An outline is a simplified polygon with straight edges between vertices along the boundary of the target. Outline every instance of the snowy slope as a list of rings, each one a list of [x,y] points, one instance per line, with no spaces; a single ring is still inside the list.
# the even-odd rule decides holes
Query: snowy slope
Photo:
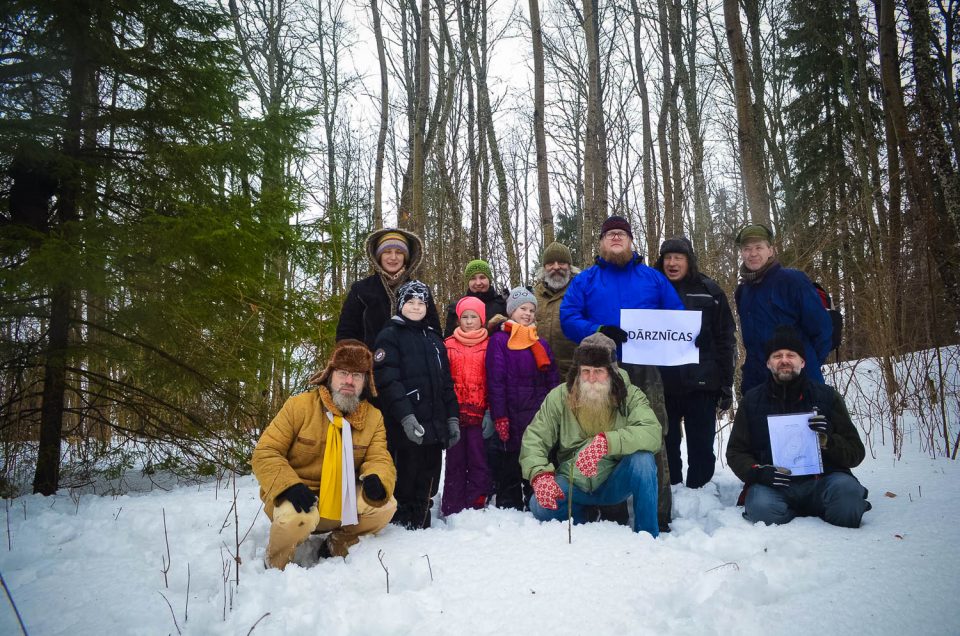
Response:
[[[265,571],[262,561],[269,525],[261,510],[254,478],[237,479],[237,506],[241,544],[240,586],[224,583],[224,568],[235,542],[232,484],[204,484],[116,497],[29,496],[6,502],[4,526],[0,526],[0,570],[31,634],[204,634],[247,634],[255,624],[254,634],[643,634],[960,634],[955,605],[960,595],[960,466],[954,461],[930,458],[926,447],[908,436],[900,462],[877,436],[865,463],[854,472],[869,489],[873,507],[858,530],[834,528],[817,519],[798,519],[782,527],[751,526],[734,505],[741,484],[726,467],[719,467],[713,482],[698,492],[675,486],[673,532],[656,539],[605,522],[573,527],[573,544],[568,544],[565,523],[538,524],[529,514],[494,510],[470,511],[435,523],[431,530],[410,532],[390,526],[378,537],[364,539],[347,558],[316,562],[317,538],[304,545],[286,572]],[[20,631],[10,603],[0,597],[0,635]],[[164,585],[164,510],[172,562]],[[377,553],[389,569],[390,593]]]

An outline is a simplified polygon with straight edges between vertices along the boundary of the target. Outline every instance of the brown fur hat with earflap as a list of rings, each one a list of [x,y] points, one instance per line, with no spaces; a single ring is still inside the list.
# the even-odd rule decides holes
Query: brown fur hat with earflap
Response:
[[[316,373],[309,379],[309,384],[313,386],[325,385],[334,369],[341,369],[346,371],[364,373],[366,380],[360,398],[364,400],[377,396],[373,373],[373,355],[363,342],[353,339],[345,339],[337,343],[326,366],[323,370]]]

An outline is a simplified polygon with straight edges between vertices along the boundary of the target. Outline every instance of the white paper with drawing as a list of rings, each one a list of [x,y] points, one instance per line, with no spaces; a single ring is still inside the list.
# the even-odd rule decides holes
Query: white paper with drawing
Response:
[[[809,418],[816,414],[812,413],[805,413],[775,416],[768,416],[768,426],[773,462],[775,466],[789,469],[794,476],[820,474],[823,470],[818,436],[809,426]]]

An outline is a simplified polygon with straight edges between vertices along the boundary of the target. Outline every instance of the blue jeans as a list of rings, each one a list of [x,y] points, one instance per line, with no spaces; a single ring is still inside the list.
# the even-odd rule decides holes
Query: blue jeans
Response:
[[[797,516],[817,516],[833,525],[852,528],[860,527],[862,516],[869,506],[865,498],[867,491],[853,475],[843,472],[832,472],[818,479],[799,480],[786,487],[773,487],[757,484],[750,486],[745,497],[743,517],[752,522],[763,521],[766,525],[787,523]]]
[[[575,523],[579,524],[587,521],[584,511],[584,506],[609,505],[621,503],[633,495],[634,523],[633,528],[635,532],[646,531],[654,537],[659,535],[659,526],[657,516],[657,471],[653,455],[645,451],[639,451],[622,458],[607,479],[594,492],[586,492],[575,486],[573,488],[572,516]],[[542,507],[534,496],[529,503],[530,512],[540,521],[567,519],[568,511],[568,503],[566,499],[558,500],[558,510],[550,510]],[[557,475],[555,479],[567,498],[570,493],[569,481],[564,475]]]

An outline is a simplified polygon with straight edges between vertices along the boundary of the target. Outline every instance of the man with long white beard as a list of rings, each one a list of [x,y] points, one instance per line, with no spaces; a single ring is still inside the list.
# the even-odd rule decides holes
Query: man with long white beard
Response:
[[[560,316],[563,331],[568,338],[578,343],[591,334],[600,332],[614,340],[618,347],[627,341],[628,335],[620,326],[620,309],[656,309],[683,310],[684,306],[676,291],[664,274],[644,264],[642,256],[634,249],[634,237],[629,222],[621,216],[611,216],[602,223],[595,264],[580,274],[570,283],[561,305]],[[665,433],[668,423],[662,380],[657,367],[652,365],[622,364],[632,383],[644,392]],[[659,487],[659,522],[661,531],[668,531],[672,513],[671,481],[665,452],[661,451],[657,456]]]
[[[556,361],[560,378],[565,378],[571,364],[576,343],[567,338],[563,332],[560,320],[560,307],[570,281],[581,271],[572,265],[572,255],[569,247],[555,241],[544,249],[541,260],[543,265],[536,278],[533,291],[537,301],[537,323],[538,333],[550,346]]]
[[[360,536],[377,532],[387,525],[398,507],[393,492],[396,480],[396,470],[388,450],[382,414],[367,400],[376,395],[372,371],[373,355],[361,341],[348,339],[338,342],[326,367],[309,379],[314,388],[289,399],[264,431],[253,453],[251,464],[259,484],[265,512],[272,521],[265,565],[283,570],[292,559],[297,546],[312,533],[331,532],[319,546],[318,557],[346,556],[349,548],[358,542]]]
[[[561,520],[567,517],[567,497],[572,497],[572,517],[577,524],[587,521],[585,509],[590,506],[620,504],[633,495],[634,532],[645,531],[655,537],[660,533],[657,515],[657,470],[653,455],[661,446],[661,427],[643,392],[631,384],[616,363],[614,342],[602,334],[595,334],[584,339],[575,351],[566,382],[550,392],[524,434],[520,456],[522,474],[532,484],[534,495],[529,504],[531,513],[540,521]]]

